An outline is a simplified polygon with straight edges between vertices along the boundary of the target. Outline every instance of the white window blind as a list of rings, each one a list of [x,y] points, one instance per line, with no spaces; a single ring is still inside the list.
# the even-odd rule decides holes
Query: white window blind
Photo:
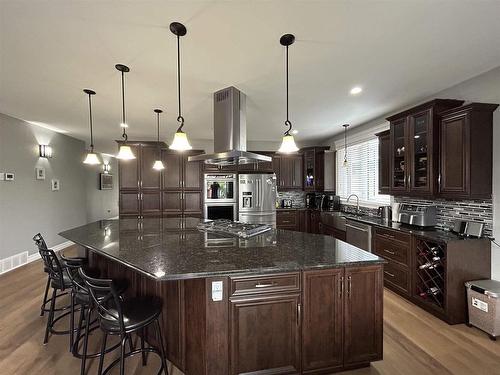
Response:
[[[378,138],[375,138],[347,146],[347,166],[344,166],[344,147],[337,150],[336,167],[337,194],[342,198],[346,199],[350,194],[354,194],[358,195],[361,203],[376,204],[390,204],[390,195],[378,195]]]

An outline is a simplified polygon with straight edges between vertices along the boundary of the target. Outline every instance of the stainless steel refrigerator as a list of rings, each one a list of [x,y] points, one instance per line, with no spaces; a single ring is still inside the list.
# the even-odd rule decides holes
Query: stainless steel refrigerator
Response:
[[[253,224],[260,223],[272,225],[274,227],[276,224],[276,200],[277,196],[276,179],[276,174],[239,174],[239,221]]]

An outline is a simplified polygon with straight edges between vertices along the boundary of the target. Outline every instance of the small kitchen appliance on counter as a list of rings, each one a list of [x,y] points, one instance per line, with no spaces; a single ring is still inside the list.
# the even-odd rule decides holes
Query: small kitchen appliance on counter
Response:
[[[307,193],[306,196],[306,208],[313,209],[317,208],[316,207],[316,197],[315,193]]]
[[[408,204],[404,203],[400,205],[398,219],[397,221],[404,224],[412,225],[420,227],[433,227],[437,224],[436,215],[436,206],[428,206]]]
[[[324,211],[340,211],[340,197],[336,195],[332,194],[324,194],[322,198],[321,210]]]
[[[467,291],[467,296],[469,316],[468,326],[474,326],[489,334],[489,336],[492,340],[496,340],[496,336],[500,336],[500,282],[493,280],[478,280],[474,281],[469,281],[465,283]]]
[[[378,209],[378,213],[381,218],[385,221],[390,221],[392,218],[392,211],[391,206],[380,206]]]
[[[484,228],[484,223],[476,222],[471,221],[457,220],[454,225],[453,232],[457,233],[460,237],[473,237],[478,238],[482,237]]]

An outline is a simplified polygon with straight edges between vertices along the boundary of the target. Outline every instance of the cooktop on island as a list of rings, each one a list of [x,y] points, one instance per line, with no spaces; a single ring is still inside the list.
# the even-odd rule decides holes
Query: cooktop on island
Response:
[[[224,219],[217,219],[217,220],[202,222],[198,224],[197,228],[204,231],[213,232],[217,232],[221,233],[230,234],[242,238],[249,238],[263,233],[271,230],[271,226],[264,224],[251,224],[240,222],[236,222]]]

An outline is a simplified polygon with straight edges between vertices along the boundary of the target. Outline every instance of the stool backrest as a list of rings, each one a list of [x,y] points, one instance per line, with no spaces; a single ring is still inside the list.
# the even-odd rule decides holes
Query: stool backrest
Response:
[[[50,249],[46,249],[39,247],[39,252],[44,264],[48,271],[50,277],[54,280],[58,280],[62,288],[64,287],[63,276],[63,268],[62,268],[59,260],[54,251]]]
[[[91,277],[85,273],[84,269],[80,268],[78,270],[80,276],[83,280],[88,289],[93,303],[98,313],[98,317],[100,322],[104,320],[112,324],[115,324],[119,326],[121,333],[125,333],[125,328],[120,296],[112,280],[110,279],[100,279]]]
[[[85,258],[70,258],[66,257],[64,253],[59,256],[66,266],[65,270],[68,276],[72,283],[73,288],[72,288],[75,293],[81,292],[82,293],[88,294],[88,289],[82,279],[76,276],[78,275],[78,271],[85,263]]]
[[[37,233],[33,238],[33,239],[35,243],[39,249],[41,248],[46,249],[48,248],[46,243],[41,233]]]

